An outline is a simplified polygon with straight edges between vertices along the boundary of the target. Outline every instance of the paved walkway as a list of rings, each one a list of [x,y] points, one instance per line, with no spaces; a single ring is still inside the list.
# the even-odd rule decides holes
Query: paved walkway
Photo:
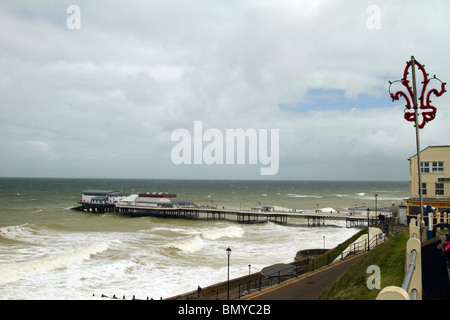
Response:
[[[255,293],[242,298],[244,300],[316,300],[322,291],[326,289],[330,285],[366,252],[363,252],[344,260],[322,268],[318,270],[284,282],[279,285],[273,286],[266,289],[261,292]]]

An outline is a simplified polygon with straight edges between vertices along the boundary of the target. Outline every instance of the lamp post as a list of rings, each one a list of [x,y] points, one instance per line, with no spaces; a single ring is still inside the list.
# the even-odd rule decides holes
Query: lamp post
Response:
[[[367,232],[368,235],[367,240],[367,251],[370,251],[370,235],[369,231],[370,219],[369,220],[370,213],[370,209],[368,206],[367,211],[367,221],[368,225]]]
[[[227,286],[227,300],[229,300],[229,277],[230,261],[231,250],[229,247],[226,249],[226,253],[228,258],[228,269]]]
[[[251,264],[248,265],[249,270],[248,285],[248,291],[250,291],[250,282],[251,268]]]
[[[431,104],[430,98],[432,94],[437,97],[441,96],[446,91],[445,87],[446,83],[437,78],[435,74],[431,79],[423,66],[416,60],[414,56],[411,56],[411,60],[406,62],[407,64],[404,70],[402,80],[390,81],[389,90],[392,101],[398,100],[402,97],[405,98],[406,103],[404,111],[404,117],[406,120],[414,123],[416,139],[417,163],[418,185],[418,192],[420,204],[420,218],[422,223],[420,225],[420,233],[422,233],[423,213],[423,194],[422,185],[420,151],[419,129],[423,129],[427,122],[432,121],[436,115],[437,108]],[[416,86],[416,66],[421,74],[423,78],[421,91]],[[401,83],[406,90],[399,90],[395,92],[391,92],[391,86],[397,83]],[[428,88],[429,83],[433,80],[440,82],[440,89],[436,88]],[[412,79],[408,79],[411,70]],[[417,95],[420,91],[420,96]]]
[[[375,214],[378,215],[377,208],[377,199],[378,195],[376,193],[375,196]]]

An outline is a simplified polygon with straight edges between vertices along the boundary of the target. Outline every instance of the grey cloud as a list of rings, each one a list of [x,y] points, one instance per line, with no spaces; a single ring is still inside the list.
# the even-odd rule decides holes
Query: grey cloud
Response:
[[[450,28],[446,17],[450,4],[434,0],[426,7],[421,1],[378,1],[382,14],[380,30],[369,30],[366,25],[368,1],[245,1],[129,1],[125,4],[118,1],[77,1],[81,11],[81,30],[68,30],[65,23],[67,4],[49,0],[33,4],[23,1],[6,1],[1,3],[0,24],[0,146],[4,151],[0,175],[73,176],[192,178],[260,178],[258,166],[175,166],[170,160],[172,130],[180,128],[191,130],[194,120],[202,120],[205,127],[223,130],[230,128],[274,128],[280,130],[280,171],[274,178],[287,179],[394,179],[407,179],[408,170],[406,158],[414,153],[414,137],[409,124],[402,119],[402,104],[392,103],[387,93],[386,82],[401,77],[405,62],[413,54],[442,79],[450,80],[450,70],[447,60],[448,44],[438,37]],[[348,99],[364,94],[379,101],[386,96],[386,101],[377,107],[348,109],[281,110],[280,106],[308,101],[311,88],[327,91],[342,90]],[[422,133],[422,144],[447,144],[449,113],[443,110],[450,100],[446,95],[436,100],[439,115]],[[46,156],[47,164],[38,165],[32,155]],[[416,24],[418,14],[426,24]]]

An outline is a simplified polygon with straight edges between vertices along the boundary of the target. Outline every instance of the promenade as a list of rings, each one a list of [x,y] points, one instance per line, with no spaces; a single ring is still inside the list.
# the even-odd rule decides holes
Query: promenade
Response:
[[[259,291],[241,296],[237,296],[236,288],[246,282],[249,276],[245,276],[230,280],[230,300],[316,300],[322,291],[324,290],[336,280],[362,256],[367,252],[362,251],[345,259],[320,268],[314,271],[308,272],[284,281],[279,284],[274,284],[263,288]],[[198,292],[194,291],[166,299],[169,300],[222,300],[227,298],[227,282],[225,281],[203,289],[204,293],[199,298]]]
[[[324,266],[308,272],[303,272],[305,265],[301,261],[292,265],[295,270],[295,274],[288,279],[282,279],[282,281],[278,281],[276,276],[275,281],[270,284],[268,279],[265,284],[257,283],[261,277],[261,273],[257,273],[230,280],[229,295],[229,300],[316,300],[321,293],[344,273],[360,258],[367,253],[364,248],[360,246],[360,250],[355,251],[350,254],[345,256],[343,260],[337,260]],[[194,291],[169,298],[167,300],[226,300],[228,293],[227,281],[224,281],[203,289],[201,297],[198,296],[198,292]],[[401,225],[395,225],[395,232],[406,231],[408,227]],[[357,240],[348,247],[352,249]],[[249,292],[250,282],[253,289]],[[376,243],[372,242],[371,247]]]
[[[362,256],[367,251],[365,251],[346,259],[321,268],[313,272],[307,273],[299,277],[288,280],[280,284],[269,287],[259,292],[243,297],[242,300],[316,300],[323,290],[324,290],[336,280]]]

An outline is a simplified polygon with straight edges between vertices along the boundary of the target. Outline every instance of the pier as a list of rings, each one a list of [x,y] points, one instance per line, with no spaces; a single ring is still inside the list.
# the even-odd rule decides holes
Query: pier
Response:
[[[174,207],[170,208],[130,205],[120,203],[116,205],[116,213],[128,216],[140,217],[145,216],[163,218],[203,219],[208,220],[214,219],[219,220],[227,220],[236,221],[240,223],[274,222],[284,224],[289,222],[287,221],[302,220],[307,221],[308,227],[324,226],[326,221],[340,220],[346,222],[346,227],[355,227],[369,224],[371,226],[379,224],[379,219],[374,217],[367,218],[367,217],[351,215],[346,213],[328,213],[318,212],[274,211],[264,211],[260,212],[249,210],[221,209],[213,207]]]
[[[139,217],[146,216],[150,217],[215,220],[227,220],[242,223],[274,222],[284,224],[295,221],[307,222],[308,227],[324,226],[326,221],[340,220],[346,222],[346,227],[373,226],[381,222],[377,215],[377,210],[370,215],[350,213],[328,213],[317,210],[274,210],[274,206],[266,205],[262,207],[256,206],[247,209],[229,208],[213,206],[200,206],[189,200],[179,199],[176,194],[172,194],[160,192],[142,193],[129,195],[125,193],[112,190],[86,190],[82,192],[82,200],[78,202],[81,206],[74,209],[96,213],[114,213],[126,216]]]

